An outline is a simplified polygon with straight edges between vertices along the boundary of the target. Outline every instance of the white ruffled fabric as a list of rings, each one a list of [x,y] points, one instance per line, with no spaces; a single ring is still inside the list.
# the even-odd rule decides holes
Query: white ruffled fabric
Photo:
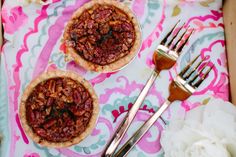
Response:
[[[212,98],[206,106],[200,106],[188,112],[185,119],[175,119],[171,120],[169,126],[162,132],[161,143],[163,149],[165,153],[165,157],[236,157],[236,107],[229,103],[219,99],[214,99]]]

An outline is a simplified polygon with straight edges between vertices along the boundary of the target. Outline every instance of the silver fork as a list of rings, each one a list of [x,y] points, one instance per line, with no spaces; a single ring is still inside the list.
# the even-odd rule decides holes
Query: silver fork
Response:
[[[209,61],[199,70],[200,65],[202,65],[202,63],[205,59],[205,58],[200,61],[201,62],[196,63],[200,55],[199,55],[182,70],[175,79],[171,83],[169,87],[169,90],[170,94],[168,98],[159,109],[159,110],[152,115],[134,134],[124,145],[114,156],[115,157],[121,157],[126,156],[135,145],[144,135],[162,114],[170,105],[173,102],[177,100],[183,101],[190,97],[200,85],[207,76],[211,70],[213,68],[211,67],[207,69],[206,69],[208,65]],[[193,67],[194,65],[194,68],[190,68]]]
[[[184,26],[183,24],[174,36],[168,42],[168,40],[173,33],[173,32],[180,21],[178,21],[174,26],[172,29],[161,42],[160,44],[155,51],[153,56],[153,60],[155,64],[155,68],[152,73],[145,86],[142,90],[132,107],[129,111],[124,119],[121,123],[116,131],[110,141],[107,145],[102,155],[104,157],[112,157],[114,153],[129,127],[135,116],[137,112],[144,100],[149,90],[153,84],[159,74],[162,70],[166,70],[171,68],[176,62],[177,58],[179,57],[180,53],[188,41],[193,32],[193,29],[190,34],[184,42],[182,42],[183,37],[185,36],[188,31],[188,28],[178,38],[178,35]],[[176,38],[177,42],[174,42]]]

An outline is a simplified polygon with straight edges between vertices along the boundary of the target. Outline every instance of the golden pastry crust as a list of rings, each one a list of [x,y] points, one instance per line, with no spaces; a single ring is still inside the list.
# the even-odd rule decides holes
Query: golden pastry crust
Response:
[[[125,55],[121,58],[117,60],[116,61],[106,65],[101,65],[93,63],[88,61],[78,54],[76,50],[72,47],[70,47],[66,46],[66,53],[74,59],[77,63],[83,67],[88,70],[99,72],[111,72],[119,70],[130,62],[136,55],[141,45],[141,33],[139,24],[137,19],[130,9],[128,7],[121,3],[115,1],[107,0],[94,0],[86,4],[75,12],[72,17],[72,20],[69,21],[65,29],[65,31],[63,37],[63,42],[67,41],[70,37],[69,33],[69,29],[73,24],[73,19],[77,18],[85,11],[91,8],[95,5],[97,4],[104,5],[111,5],[121,10],[128,16],[130,20],[133,24],[135,33],[135,40],[133,45],[128,54]]]
[[[99,113],[99,105],[98,98],[94,90],[88,81],[87,81],[79,75],[73,72],[66,71],[68,72],[57,70],[53,70],[55,71],[49,71],[44,73],[35,79],[28,85],[23,94],[21,99],[20,106],[20,111],[19,109],[21,123],[27,135],[35,142],[43,146],[58,148],[67,147],[76,144],[80,142],[90,134],[96,123],[97,118]],[[84,132],[79,135],[79,136],[74,138],[69,141],[63,142],[55,142],[47,141],[43,139],[35,133],[29,125],[27,120],[26,113],[26,103],[29,96],[35,87],[40,83],[51,78],[59,78],[57,77],[62,77],[60,78],[66,77],[76,81],[84,86],[85,89],[89,92],[91,97],[93,100],[93,109],[91,117],[89,122]]]

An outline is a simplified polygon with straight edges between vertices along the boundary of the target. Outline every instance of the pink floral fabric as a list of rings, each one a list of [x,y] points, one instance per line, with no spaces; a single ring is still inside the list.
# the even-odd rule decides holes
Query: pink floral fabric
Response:
[[[187,100],[183,102],[175,102],[170,107],[131,152],[128,156],[151,157],[163,157],[163,152],[160,145],[160,134],[170,118],[176,115],[183,115],[189,110],[206,102],[210,96],[228,100],[228,81],[227,62],[225,52],[224,28],[222,16],[222,0],[205,0],[201,1],[187,0],[120,0],[131,8],[138,18],[142,29],[142,37],[143,41],[140,51],[135,59],[125,68],[118,72],[104,74],[94,73],[87,71],[72,61],[68,62],[64,62],[64,47],[61,41],[62,35],[66,24],[75,10],[90,0],[63,0],[57,1],[48,5],[40,5],[32,4],[28,6],[12,5],[12,0],[5,0],[1,13],[3,21],[5,43],[1,51],[0,84],[0,131],[5,136],[1,148],[0,155],[7,157],[67,157],[88,156],[93,157],[100,156],[106,144],[123,118],[134,102],[152,71],[153,65],[152,56],[155,49],[163,38],[175,23],[180,19],[182,23],[186,22],[186,27],[190,26],[196,30],[183,52],[177,63],[171,70],[162,72],[154,84],[123,141],[127,140],[140,125],[157,110],[167,97],[168,93],[168,86],[170,82],[187,63],[200,53],[202,58],[206,57],[209,62],[209,66],[214,65],[213,71],[201,87]],[[25,133],[21,125],[18,112],[20,99],[23,92],[29,82],[43,72],[52,69],[71,70],[78,73],[90,81],[99,97],[100,107],[100,112],[97,124],[91,135],[79,144],[68,148],[58,149],[53,149],[42,147],[31,140]]]

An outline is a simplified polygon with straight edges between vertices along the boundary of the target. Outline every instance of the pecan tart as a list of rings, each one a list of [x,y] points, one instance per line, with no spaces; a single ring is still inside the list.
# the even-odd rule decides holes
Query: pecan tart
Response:
[[[129,63],[135,56],[139,49],[141,44],[141,35],[140,28],[138,22],[136,18],[132,12],[128,7],[121,3],[113,0],[93,0],[82,7],[76,11],[73,15],[71,19],[68,23],[65,29],[63,40],[66,46],[66,53],[72,57],[76,62],[86,69],[99,72],[110,72],[118,70],[122,67]]]
[[[55,147],[59,148],[62,147],[66,147],[78,143],[90,134],[96,122],[99,110],[98,103],[98,99],[93,89],[89,83],[80,76],[72,72],[56,71],[47,72],[43,74],[31,82],[28,86],[24,92],[21,100],[20,109],[20,117],[22,125],[27,135],[31,137],[34,141],[44,146]]]

